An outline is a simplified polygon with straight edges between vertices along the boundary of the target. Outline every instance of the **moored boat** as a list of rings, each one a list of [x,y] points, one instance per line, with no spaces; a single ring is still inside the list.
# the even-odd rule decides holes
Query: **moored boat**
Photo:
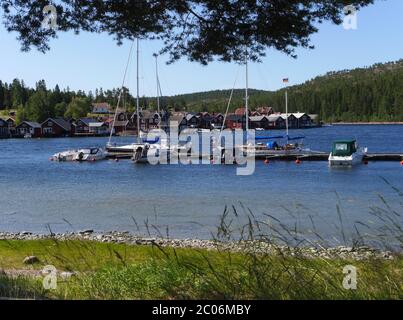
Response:
[[[341,140],[333,142],[333,146],[332,151],[329,157],[329,166],[351,166],[357,164],[362,163],[363,159],[367,152],[367,148],[359,148],[358,144],[356,140]]]
[[[85,162],[86,161],[93,161],[104,160],[107,156],[107,152],[104,150],[100,148],[88,148],[86,149],[82,149],[78,150],[76,154],[73,158],[73,161]]]
[[[100,148],[83,148],[85,149],[74,150],[70,150],[58,153],[57,153],[50,158],[51,161],[66,162],[70,162],[74,161],[83,162],[89,161],[90,162],[101,160],[103,160],[107,157],[108,153],[104,150]]]
[[[76,157],[78,150],[69,150],[67,151],[66,151],[54,154],[50,159],[51,161],[66,162],[70,161],[74,161],[73,159]]]
[[[144,145],[140,143],[132,143],[134,144],[124,145],[108,144],[106,147],[106,151],[110,153],[125,154],[134,154],[138,147]]]

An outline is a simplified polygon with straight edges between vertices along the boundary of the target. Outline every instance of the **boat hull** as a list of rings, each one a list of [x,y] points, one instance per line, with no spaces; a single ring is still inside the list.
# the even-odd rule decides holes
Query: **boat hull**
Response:
[[[357,152],[352,155],[343,157],[333,156],[333,154],[332,153],[329,157],[329,165],[332,166],[351,166],[359,164],[363,162],[363,159],[365,154],[360,152]]]
[[[69,151],[58,153],[52,156],[51,159],[52,161],[61,162],[69,162],[74,161],[74,159],[76,156],[78,151],[74,150],[70,150],[72,151]]]
[[[73,161],[82,162],[90,162],[107,159],[106,158],[108,154],[105,150],[97,148],[93,148],[89,149],[73,150],[58,153],[52,156],[50,160],[58,162],[75,162]]]

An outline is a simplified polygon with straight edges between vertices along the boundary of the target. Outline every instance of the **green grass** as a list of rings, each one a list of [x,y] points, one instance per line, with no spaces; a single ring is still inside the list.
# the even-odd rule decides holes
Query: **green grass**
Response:
[[[68,271],[72,270],[77,271],[94,271],[101,265],[107,264],[114,265],[122,263],[123,259],[126,263],[143,262],[152,254],[155,249],[143,246],[129,247],[125,245],[113,244],[106,244],[94,242],[72,241],[54,241],[50,240],[32,241],[22,241],[13,240],[9,241],[0,241],[0,268],[7,269],[13,268],[18,269],[26,268],[23,263],[23,259],[27,256],[35,255],[39,258],[40,263],[34,266],[37,270],[46,265],[52,265],[61,270]]]
[[[402,299],[402,279],[401,272],[403,263],[400,255],[391,261],[379,260],[354,261],[340,260],[309,259],[297,256],[293,257],[286,257],[282,255],[246,254],[190,249],[164,249],[156,247],[134,246],[77,241],[61,241],[0,241],[0,269],[30,269],[40,270],[47,264],[54,265],[60,271],[80,271],[77,275],[68,280],[63,281],[59,279],[57,290],[47,291],[42,288],[42,279],[24,278],[11,279],[4,276],[0,276],[0,296],[16,298],[64,299]],[[353,291],[342,288],[343,267],[347,265],[355,265],[358,270],[358,289]],[[36,255],[41,262],[28,267],[21,263],[26,255]]]
[[[18,110],[12,109],[14,110],[9,109],[11,110],[0,110],[0,117],[4,117],[8,118],[9,117],[9,113],[13,111],[15,112]]]

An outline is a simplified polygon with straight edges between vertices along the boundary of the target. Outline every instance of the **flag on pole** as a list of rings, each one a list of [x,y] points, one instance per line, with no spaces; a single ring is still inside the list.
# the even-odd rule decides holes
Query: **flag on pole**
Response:
[[[283,83],[289,83],[289,79],[288,78],[284,78],[283,81]]]

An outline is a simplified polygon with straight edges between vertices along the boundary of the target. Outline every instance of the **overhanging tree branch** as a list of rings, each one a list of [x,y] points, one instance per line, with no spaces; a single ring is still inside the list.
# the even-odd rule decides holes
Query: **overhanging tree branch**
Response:
[[[82,31],[112,34],[119,44],[124,40],[139,37],[146,39],[160,39],[164,43],[161,53],[169,53],[171,63],[183,57],[205,64],[216,58],[225,61],[241,61],[243,57],[242,47],[246,45],[250,48],[250,59],[257,60],[264,56],[267,48],[273,48],[295,57],[295,47],[313,48],[310,44],[310,36],[318,31],[317,24],[327,20],[337,24],[342,23],[345,5],[353,5],[358,9],[373,3],[375,0],[301,0],[297,1],[285,0],[156,0],[56,0],[58,30],[43,29],[41,23],[44,18],[42,10],[50,2],[43,0],[0,0],[4,25],[9,32],[16,32],[23,50],[27,51],[33,47],[42,52],[49,50],[49,41],[53,38],[57,38],[58,33],[72,31],[78,33]],[[190,13],[194,19],[188,18]]]

